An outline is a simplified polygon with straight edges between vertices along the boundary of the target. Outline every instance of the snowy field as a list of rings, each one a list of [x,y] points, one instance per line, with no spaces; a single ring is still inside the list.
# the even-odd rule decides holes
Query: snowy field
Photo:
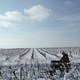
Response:
[[[64,48],[19,48],[15,49],[17,48],[13,49],[0,49],[0,80],[54,80],[52,79],[57,80],[80,80],[80,48],[76,47],[77,48],[72,47],[74,48],[68,47],[70,48],[66,48],[62,47]],[[56,70],[56,74],[53,75],[55,76],[51,76],[49,72],[50,68],[51,70],[50,64],[51,60],[60,60],[62,56],[62,51],[65,51],[69,56],[70,61],[71,65],[71,68],[69,72],[67,73],[64,71],[63,73],[58,70]]]

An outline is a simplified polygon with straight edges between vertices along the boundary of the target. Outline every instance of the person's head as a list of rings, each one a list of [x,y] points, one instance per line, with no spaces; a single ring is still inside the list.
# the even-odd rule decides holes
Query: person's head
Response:
[[[63,55],[66,53],[63,51],[62,54]]]

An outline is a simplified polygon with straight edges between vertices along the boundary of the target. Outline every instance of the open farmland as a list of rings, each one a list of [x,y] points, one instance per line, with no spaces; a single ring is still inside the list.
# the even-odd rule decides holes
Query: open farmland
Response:
[[[74,48],[68,47],[70,48],[23,48],[7,49],[0,49],[0,80],[54,80],[52,79],[57,80],[80,80],[80,48],[76,47],[77,48],[72,47]],[[53,76],[50,75],[49,71],[51,68],[50,66],[51,60],[60,60],[62,56],[62,51],[65,51],[69,56],[70,61],[71,65],[71,68],[69,72],[67,74],[64,70],[64,73],[62,73],[58,70],[57,69],[56,74],[54,74],[54,79]]]

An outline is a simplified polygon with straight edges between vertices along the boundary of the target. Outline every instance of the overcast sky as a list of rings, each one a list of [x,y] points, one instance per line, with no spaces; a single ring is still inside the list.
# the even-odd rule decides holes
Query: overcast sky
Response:
[[[76,47],[80,46],[80,0],[0,0],[0,48],[27,48],[32,47],[30,48],[39,47]]]

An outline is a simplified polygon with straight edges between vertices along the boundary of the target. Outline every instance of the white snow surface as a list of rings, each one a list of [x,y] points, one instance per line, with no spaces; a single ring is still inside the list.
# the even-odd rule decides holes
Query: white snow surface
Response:
[[[20,80],[20,76],[19,71],[20,73],[20,67],[22,66],[26,66],[24,65],[29,64],[29,66],[28,67],[24,67],[24,71],[28,70],[28,76],[24,78],[26,79],[23,80],[53,80],[48,76],[50,76],[49,73],[47,74],[44,69],[48,70],[50,69],[50,64],[51,60],[60,60],[62,56],[62,51],[65,51],[69,56],[70,61],[71,65],[71,69],[70,69],[69,73],[67,73],[65,72],[63,77],[60,77],[61,74],[60,71],[56,71],[56,75],[54,75],[54,79],[57,80],[80,80],[80,48],[78,47],[71,47],[73,48],[69,47],[64,47],[62,48],[23,48],[7,49],[0,49],[0,66],[4,66],[4,68],[2,70],[3,76],[7,78],[5,79],[6,78],[0,78],[0,80],[10,80],[10,74],[8,70],[8,67],[6,69],[6,65],[7,66],[12,66],[13,70],[14,68],[16,72],[17,77],[18,75],[18,80]],[[43,72],[42,74],[35,66],[42,64],[44,63],[46,67],[45,66],[43,70],[42,70]],[[40,68],[42,69],[44,67],[41,66]],[[34,73],[35,75],[35,76],[33,75]],[[13,66],[18,66],[16,67]],[[7,72],[8,74],[5,73]],[[39,76],[44,76],[42,77]],[[49,65],[47,65],[48,63]],[[14,80],[13,78],[12,80]],[[16,78],[15,80],[17,80]],[[1,77],[1,74],[0,76]]]

